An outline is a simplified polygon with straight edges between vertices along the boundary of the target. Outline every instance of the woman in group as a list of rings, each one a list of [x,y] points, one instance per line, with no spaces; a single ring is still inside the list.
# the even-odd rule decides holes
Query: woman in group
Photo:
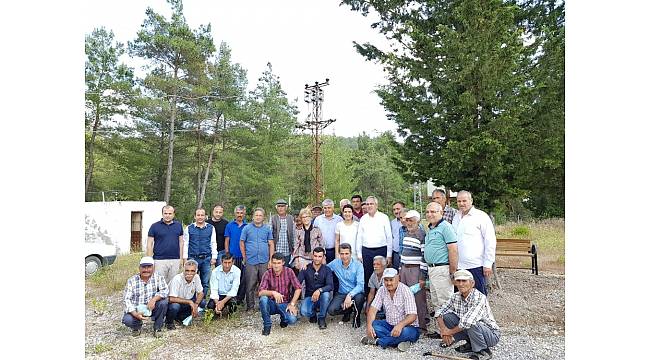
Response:
[[[337,223],[335,231],[335,248],[336,258],[339,258],[339,244],[346,243],[350,244],[352,251],[352,258],[355,259],[361,260],[361,246],[357,241],[357,234],[359,222],[353,220],[353,207],[349,204],[343,205],[342,212],[344,221]]]
[[[312,250],[316,247],[323,247],[324,245],[321,230],[312,224],[312,211],[308,208],[300,210],[299,217],[297,222],[298,226],[295,237],[294,250],[292,254],[292,266],[297,271],[305,269],[307,265],[311,263],[312,255]]]

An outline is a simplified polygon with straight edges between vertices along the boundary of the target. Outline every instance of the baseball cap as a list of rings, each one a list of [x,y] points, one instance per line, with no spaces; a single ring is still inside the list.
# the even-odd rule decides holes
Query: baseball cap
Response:
[[[468,271],[463,269],[464,270],[459,270],[454,273],[454,280],[473,280],[473,278],[472,274]]]
[[[139,264],[142,265],[154,265],[154,259],[150,256],[146,256],[141,259]]]
[[[383,273],[383,278],[391,278],[395,277],[398,273],[398,272],[396,269],[392,268],[386,268]]]
[[[406,213],[405,218],[410,218],[417,217],[415,218],[420,219],[420,213],[415,210],[410,210]]]
[[[276,205],[286,205],[288,204],[284,199],[280,199],[276,201]]]

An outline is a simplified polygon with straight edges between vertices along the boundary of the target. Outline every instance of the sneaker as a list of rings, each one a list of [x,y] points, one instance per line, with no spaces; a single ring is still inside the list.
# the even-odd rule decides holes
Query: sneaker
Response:
[[[266,328],[267,327],[263,328],[262,334],[263,336],[267,336],[270,335],[271,329],[270,327]]]
[[[326,319],[324,318],[319,318],[318,321],[318,325],[320,330],[326,329],[327,327]]]
[[[455,352],[456,351],[460,353],[468,353],[472,352],[472,348],[470,343],[468,342],[466,342],[466,343],[455,348]]]
[[[282,328],[286,328],[288,326],[288,322],[282,321],[280,323],[280,327]]]
[[[176,328],[174,323],[173,322],[171,323],[167,323],[166,326],[167,330],[175,330]]]
[[[377,339],[375,338],[371,338],[367,336],[365,336],[361,339],[361,343],[365,345],[377,345]]]
[[[481,350],[478,352],[474,352],[470,354],[469,359],[480,360],[488,360],[492,358],[492,354],[488,347],[485,349]]]
[[[350,320],[350,313],[345,313],[342,318],[342,320],[345,324],[345,322],[349,322]]]
[[[318,316],[314,315],[310,317],[309,320],[310,323],[316,323],[317,321],[317,317]]]
[[[155,330],[154,328],[153,333],[154,338],[158,338],[161,337],[161,330],[159,329]]]
[[[404,352],[408,351],[408,350],[410,347],[411,343],[408,341],[404,342],[400,342],[397,347],[399,351]]]
[[[141,329],[135,329],[133,330],[132,331],[132,336],[136,337],[140,335],[141,333]]]

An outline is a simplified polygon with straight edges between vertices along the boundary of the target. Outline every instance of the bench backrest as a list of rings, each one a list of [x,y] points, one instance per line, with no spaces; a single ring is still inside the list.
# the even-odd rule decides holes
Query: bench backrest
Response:
[[[529,252],[532,244],[532,240],[528,239],[513,239],[497,238],[496,251],[518,251]]]

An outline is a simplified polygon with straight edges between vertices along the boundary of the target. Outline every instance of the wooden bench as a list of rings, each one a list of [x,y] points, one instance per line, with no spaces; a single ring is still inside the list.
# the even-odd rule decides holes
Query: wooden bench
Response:
[[[517,239],[497,238],[496,251],[496,256],[522,256],[531,258],[531,269],[533,274],[538,275],[538,270],[537,247],[530,239]]]

